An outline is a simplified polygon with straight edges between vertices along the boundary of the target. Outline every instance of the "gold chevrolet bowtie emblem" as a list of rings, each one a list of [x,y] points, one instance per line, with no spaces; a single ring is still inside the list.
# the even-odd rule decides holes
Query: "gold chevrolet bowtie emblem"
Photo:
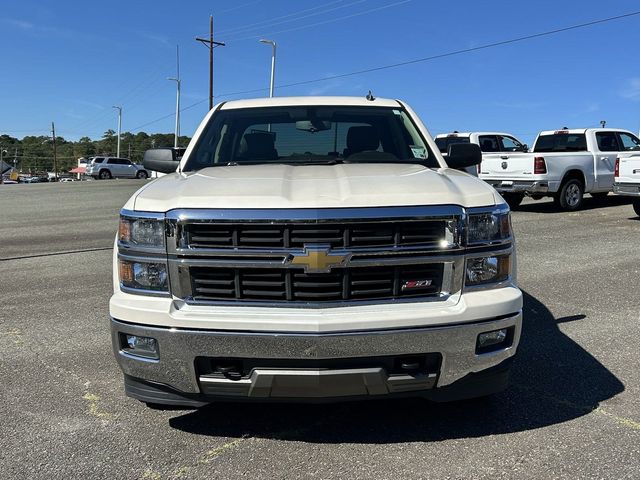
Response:
[[[329,273],[332,267],[341,266],[345,265],[351,256],[351,253],[332,253],[329,246],[325,246],[311,247],[305,246],[304,250],[305,254],[291,254],[287,263],[293,265],[304,267],[305,273]]]

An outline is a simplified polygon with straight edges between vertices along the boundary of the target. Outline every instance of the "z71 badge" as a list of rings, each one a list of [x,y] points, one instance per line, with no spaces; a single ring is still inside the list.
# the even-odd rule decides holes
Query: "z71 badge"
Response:
[[[402,291],[414,289],[423,288],[431,286],[432,282],[432,280],[428,280],[424,279],[426,280],[413,280],[405,281],[402,285],[401,290],[402,288]]]

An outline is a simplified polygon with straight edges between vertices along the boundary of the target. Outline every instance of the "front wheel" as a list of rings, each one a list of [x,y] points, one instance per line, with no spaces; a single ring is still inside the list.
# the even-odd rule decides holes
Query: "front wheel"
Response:
[[[148,174],[146,171],[142,170],[140,171],[138,171],[136,175],[136,178],[141,179],[146,179],[148,178]]]
[[[524,194],[512,193],[504,193],[502,195],[504,199],[512,210],[518,207],[522,202],[524,198]]]
[[[637,216],[638,215],[640,218],[640,200],[634,200],[633,203],[633,208]]]
[[[566,181],[554,198],[555,203],[563,210],[568,211],[574,211],[580,208],[583,202],[584,188],[581,182],[574,178]]]

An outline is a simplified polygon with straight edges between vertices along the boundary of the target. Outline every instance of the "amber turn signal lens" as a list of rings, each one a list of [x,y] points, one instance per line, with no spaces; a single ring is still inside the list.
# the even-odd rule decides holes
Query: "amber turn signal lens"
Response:
[[[131,225],[130,221],[121,217],[120,219],[118,233],[118,240],[128,242],[131,236]]]
[[[132,263],[120,260],[119,263],[119,272],[120,282],[125,283],[132,283],[134,280],[133,265]]]

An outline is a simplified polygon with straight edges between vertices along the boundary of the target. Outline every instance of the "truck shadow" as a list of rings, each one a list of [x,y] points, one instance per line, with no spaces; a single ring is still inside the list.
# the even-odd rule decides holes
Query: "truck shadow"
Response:
[[[611,194],[603,198],[596,198],[589,195],[585,196],[582,205],[578,211],[591,210],[601,208],[622,206],[631,204],[633,197],[629,197]],[[529,201],[513,209],[515,211],[538,213],[566,213],[555,205],[551,198],[544,198],[540,200]]]
[[[623,391],[624,385],[609,371],[585,350],[559,330],[558,323],[581,321],[586,317],[580,314],[556,319],[540,301],[525,293],[523,336],[511,377],[511,385],[507,391],[489,398],[444,404],[433,403],[418,399],[392,400],[317,405],[301,404],[278,404],[218,403],[169,419],[173,428],[192,433],[220,437],[254,437],[318,443],[387,443],[425,441],[492,435],[534,429],[571,420],[589,413],[603,401]]]

